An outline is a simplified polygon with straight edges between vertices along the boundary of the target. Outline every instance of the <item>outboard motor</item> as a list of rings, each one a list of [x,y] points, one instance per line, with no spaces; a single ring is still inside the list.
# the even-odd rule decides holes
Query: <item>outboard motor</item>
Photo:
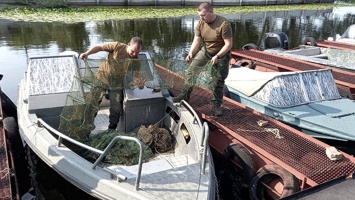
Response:
[[[283,32],[269,32],[271,33],[266,33],[266,37],[264,41],[264,48],[267,49],[281,48],[282,49],[288,49],[288,44],[289,44],[287,35]]]

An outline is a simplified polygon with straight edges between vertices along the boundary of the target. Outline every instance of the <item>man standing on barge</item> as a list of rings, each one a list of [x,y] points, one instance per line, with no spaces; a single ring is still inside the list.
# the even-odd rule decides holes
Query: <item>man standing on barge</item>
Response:
[[[185,60],[188,62],[192,61],[189,67],[181,94],[173,99],[173,102],[179,102],[182,100],[188,101],[194,85],[200,73],[206,68],[205,66],[209,61],[212,66],[212,70],[211,77],[213,73],[215,75],[212,78],[212,90],[213,96],[211,101],[214,109],[214,115],[218,116],[222,115],[222,109],[221,109],[223,97],[223,91],[225,80],[228,75],[230,57],[231,59],[230,51],[233,42],[232,35],[232,30],[229,22],[225,18],[214,13],[212,5],[207,2],[203,2],[198,8],[198,12],[200,19],[195,28],[195,35],[188,55]],[[204,46],[200,49],[202,41]]]

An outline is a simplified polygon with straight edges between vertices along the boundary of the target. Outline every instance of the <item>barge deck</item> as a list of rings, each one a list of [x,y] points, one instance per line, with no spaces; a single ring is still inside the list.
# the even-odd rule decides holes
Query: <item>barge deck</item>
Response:
[[[355,44],[341,42],[326,40],[320,40],[316,42],[316,46],[328,48],[340,49],[341,50],[355,51]]]
[[[278,121],[264,115],[226,97],[223,100],[222,117],[213,117],[212,106],[209,101],[212,97],[212,93],[208,90],[202,87],[195,87],[190,97],[189,103],[203,119],[209,123],[211,132],[209,142],[210,146],[222,154],[225,152],[226,148],[232,144],[240,144],[247,148],[256,164],[256,169],[260,169],[269,164],[276,164],[294,175],[299,181],[301,190],[312,187],[342,176],[351,176],[355,170],[355,158],[343,152],[343,159],[335,162],[330,160],[326,155],[326,149],[328,145],[305,134]],[[180,94],[184,78],[180,75],[178,75],[161,66],[157,65],[159,73],[163,80],[167,82],[172,93]],[[260,119],[268,122],[267,126],[261,127],[257,123]]]

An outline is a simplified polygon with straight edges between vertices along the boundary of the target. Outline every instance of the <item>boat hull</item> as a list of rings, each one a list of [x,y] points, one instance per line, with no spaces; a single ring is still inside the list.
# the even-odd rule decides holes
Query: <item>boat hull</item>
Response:
[[[54,128],[57,124],[58,116],[52,115],[59,107],[51,107],[50,103],[58,105],[58,101],[41,102],[34,102],[41,99],[41,95],[48,99],[50,94],[36,94],[32,99],[29,90],[32,76],[28,76],[19,83],[18,108],[18,117],[20,133],[23,140],[46,164],[71,183],[90,195],[100,199],[173,199],[179,195],[185,199],[215,199],[215,179],[212,155],[207,144],[208,136],[206,125],[202,125],[200,121],[194,113],[187,109],[188,105],[175,106],[171,101],[160,94],[159,98],[164,100],[160,105],[160,109],[170,113],[165,114],[162,122],[172,133],[176,142],[174,152],[158,157],[141,164],[129,166],[106,164],[101,166],[100,159],[106,155],[106,150],[102,151],[88,147],[79,143],[82,147],[97,153],[101,156],[93,164],[63,144],[62,140],[78,145],[76,141],[60,133]],[[127,96],[136,94],[126,91],[124,102],[131,106],[125,106],[124,112],[138,112],[127,102],[134,101],[136,106],[141,106],[140,98],[144,104],[146,97],[134,96],[130,100]],[[182,124],[190,134],[189,143],[185,140],[181,130]],[[179,117],[178,121],[168,114],[174,113]],[[49,58],[56,60],[66,59],[59,56]],[[147,98],[157,95],[150,90]],[[142,119],[137,119],[136,123],[142,123]],[[125,122],[126,127],[133,127],[128,125],[129,121]],[[97,116],[104,116],[99,112]],[[135,141],[130,136],[128,139]],[[53,98],[58,97],[54,94]]]

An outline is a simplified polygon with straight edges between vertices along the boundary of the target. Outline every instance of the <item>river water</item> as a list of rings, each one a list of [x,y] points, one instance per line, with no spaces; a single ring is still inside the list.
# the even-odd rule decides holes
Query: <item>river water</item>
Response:
[[[112,41],[128,42],[132,36],[139,36],[144,40],[143,49],[149,51],[152,55],[166,58],[183,59],[188,52],[193,36],[193,28],[198,20],[198,16],[190,16],[170,18],[123,20],[114,20],[98,22],[65,23],[57,22],[25,22],[0,19],[0,73],[4,75],[1,85],[2,90],[15,102],[17,101],[17,85],[26,72],[29,57],[55,55],[63,51],[70,50],[82,53],[95,44]],[[267,32],[283,32],[288,35],[290,47],[295,47],[300,44],[305,36],[309,36],[318,40],[327,38],[337,33],[342,34],[351,24],[355,24],[355,7],[342,7],[326,10],[307,10],[260,12],[241,14],[223,14],[231,23],[233,31],[233,48],[237,49],[248,43],[253,43],[263,48],[263,38]],[[79,190],[64,182],[52,171],[39,161],[36,170],[46,173],[35,176],[45,194],[49,193],[55,196],[40,197],[48,199],[70,199],[89,198]],[[228,187],[234,187],[228,182],[232,180],[221,177],[220,182],[220,191],[226,200],[230,196]],[[232,199],[246,199],[246,197],[239,196]],[[219,171],[225,171],[221,167]]]

